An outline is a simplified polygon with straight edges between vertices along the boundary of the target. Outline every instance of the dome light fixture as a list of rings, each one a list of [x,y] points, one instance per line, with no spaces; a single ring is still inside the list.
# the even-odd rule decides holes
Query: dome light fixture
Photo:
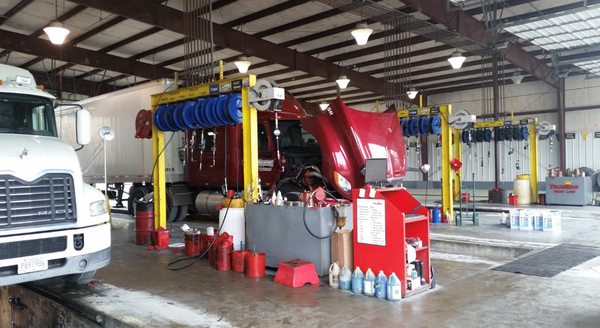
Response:
[[[418,94],[418,91],[414,88],[411,87],[406,93],[409,99],[415,99]]]
[[[247,73],[251,63],[246,56],[240,56],[234,63],[238,69],[239,73]]]
[[[350,83],[350,79],[348,79],[346,75],[341,75],[336,81],[336,82],[340,89],[344,89],[347,88],[348,84]]]
[[[372,34],[373,30],[366,25],[368,24],[362,23],[358,23],[356,27],[351,33],[352,35],[355,39],[357,43],[357,45],[366,45],[368,41],[369,36]]]
[[[57,21],[53,21],[46,27],[43,30],[47,35],[50,40],[50,42],[56,45],[62,45],[64,42],[66,37],[70,32],[70,30],[64,27],[62,23]]]
[[[466,57],[462,55],[462,53],[457,50],[452,54],[452,56],[446,60],[448,60],[448,61],[451,65],[453,69],[459,69],[463,66],[462,65],[466,59]]]

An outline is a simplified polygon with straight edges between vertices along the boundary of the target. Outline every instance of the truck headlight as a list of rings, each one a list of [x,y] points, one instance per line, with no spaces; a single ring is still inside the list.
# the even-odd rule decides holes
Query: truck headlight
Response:
[[[351,192],[352,187],[349,181],[340,174],[338,172],[334,172],[334,177],[336,185],[342,190],[347,193]]]
[[[90,203],[89,207],[91,216],[95,216],[102,215],[107,213],[107,209],[105,200],[99,200],[94,202]]]

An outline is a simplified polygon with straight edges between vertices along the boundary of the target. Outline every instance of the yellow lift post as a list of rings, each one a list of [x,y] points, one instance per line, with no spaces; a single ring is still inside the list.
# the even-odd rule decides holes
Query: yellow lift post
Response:
[[[397,115],[400,119],[405,118],[423,116],[440,115],[441,120],[442,160],[441,158],[442,176],[442,217],[449,222],[453,222],[454,213],[452,200],[453,190],[453,180],[452,171],[450,165],[450,161],[452,157],[452,130],[448,122],[448,118],[452,113],[452,106],[448,104],[446,105],[428,107],[420,107],[416,109],[405,109],[397,111]]]
[[[257,120],[256,109],[249,107],[248,92],[256,83],[256,75],[247,74],[232,78],[179,89],[150,96],[153,113],[159,105],[196,99],[220,94],[240,91],[242,95],[243,131],[244,175],[244,198],[253,200],[257,198],[258,163]],[[154,167],[153,172],[154,194],[155,224],[155,229],[166,228],[166,194],[165,159],[164,150],[165,144],[164,133],[153,125],[152,130],[153,158]]]

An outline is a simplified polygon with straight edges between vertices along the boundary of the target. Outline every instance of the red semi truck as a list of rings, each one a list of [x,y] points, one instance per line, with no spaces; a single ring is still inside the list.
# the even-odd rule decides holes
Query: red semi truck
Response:
[[[258,111],[258,129],[259,175],[263,190],[267,190],[283,178],[296,176],[301,169],[307,166],[317,166],[333,188],[343,197],[351,198],[351,187],[364,185],[364,177],[361,173],[367,158],[387,158],[389,183],[398,183],[406,175],[405,148],[399,121],[394,113],[376,113],[360,111],[349,108],[339,98],[333,101],[327,110],[313,115],[307,114],[302,104],[287,92],[280,112]],[[178,132],[167,132],[166,140],[172,139],[165,148],[167,167],[167,196],[168,222],[184,218],[191,207],[201,214],[217,215],[216,206],[222,202],[224,186],[241,192],[243,187],[242,125],[231,125]],[[115,140],[109,147],[108,170],[108,183],[115,184],[132,183],[129,193],[129,199],[139,198],[152,190],[151,179],[152,174],[151,143],[148,139],[135,139],[133,127],[141,109],[150,109],[150,94],[162,93],[166,87],[161,83],[155,82],[147,87],[138,87],[130,91],[126,90],[85,100],[79,103],[91,113],[93,126],[111,125],[115,131]],[[84,173],[84,180],[91,182],[102,182],[102,160],[93,161],[93,144],[87,152],[79,152],[83,164],[92,163]],[[63,115],[61,119],[68,121],[68,115]],[[277,138],[275,134],[277,128],[280,132]]]
[[[313,115],[308,115],[302,105],[289,93],[287,93],[280,112],[258,112],[258,121],[259,175],[264,191],[285,177],[295,177],[302,168],[309,166],[317,166],[331,186],[342,196],[350,199],[352,187],[364,186],[364,170],[365,160],[371,158],[387,158],[388,175],[388,183],[393,184],[399,183],[406,174],[405,155],[405,148],[400,125],[395,113],[375,113],[355,110],[346,106],[340,98],[335,99],[326,111]],[[241,190],[243,184],[241,124],[230,126],[187,131],[188,145],[187,149],[186,182],[189,186],[199,191],[195,197],[196,208],[210,211],[217,204],[222,202],[222,195],[213,191],[223,185],[226,178],[228,188]],[[275,132],[276,128],[281,131],[277,139]],[[277,128],[275,122],[275,114],[278,120]]]

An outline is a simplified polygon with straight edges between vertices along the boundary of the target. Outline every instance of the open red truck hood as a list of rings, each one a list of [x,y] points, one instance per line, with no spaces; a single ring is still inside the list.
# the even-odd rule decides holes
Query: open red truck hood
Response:
[[[364,167],[366,158],[388,158],[388,180],[400,180],[406,175],[405,147],[399,121],[395,113],[376,113],[360,111],[347,107],[338,96],[330,105],[330,110],[324,112],[314,116],[303,118],[302,123],[304,128],[315,136],[320,144],[322,155],[322,170],[324,175],[335,187],[339,192],[347,198],[351,197],[351,193],[343,190],[336,184],[335,171],[349,181],[353,189],[364,186],[364,175],[359,171]]]

